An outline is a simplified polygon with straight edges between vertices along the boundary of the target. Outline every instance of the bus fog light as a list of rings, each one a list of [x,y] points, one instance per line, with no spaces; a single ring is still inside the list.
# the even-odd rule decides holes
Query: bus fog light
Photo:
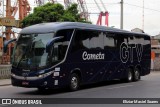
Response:
[[[44,85],[47,85],[47,81],[46,82],[45,80]]]
[[[14,77],[16,75],[12,73],[11,75]]]
[[[59,72],[54,72],[54,76],[59,76]]]

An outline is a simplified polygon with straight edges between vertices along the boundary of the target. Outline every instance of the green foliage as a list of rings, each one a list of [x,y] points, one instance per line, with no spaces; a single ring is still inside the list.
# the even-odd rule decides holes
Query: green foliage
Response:
[[[33,13],[24,18],[22,22],[20,23],[22,23],[22,27],[30,26],[30,25],[46,22],[53,22],[64,21],[79,22],[90,23],[92,22],[87,22],[85,19],[81,18],[79,12],[78,14],[77,4],[73,4],[69,7],[66,9],[64,9],[64,6],[58,3],[56,4],[48,3],[44,5],[39,7],[34,8],[34,9]]]

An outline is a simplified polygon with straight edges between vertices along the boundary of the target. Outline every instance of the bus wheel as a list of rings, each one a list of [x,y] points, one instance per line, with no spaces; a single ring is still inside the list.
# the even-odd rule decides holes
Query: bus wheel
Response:
[[[41,92],[45,92],[47,89],[46,88],[38,87],[38,91]]]
[[[41,92],[46,92],[52,90],[50,88],[38,87],[38,91]]]
[[[70,83],[70,89],[71,91],[75,91],[78,90],[80,82],[79,77],[76,73],[72,73],[74,74],[71,74]]]
[[[134,75],[133,80],[136,81],[140,80],[140,72],[138,68],[135,68],[134,73]]]
[[[130,82],[133,81],[133,73],[131,68],[130,67],[127,71],[127,75],[126,82]]]

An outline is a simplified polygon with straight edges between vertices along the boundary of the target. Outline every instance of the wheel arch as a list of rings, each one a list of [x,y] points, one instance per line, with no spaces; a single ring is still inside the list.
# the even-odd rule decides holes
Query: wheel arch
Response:
[[[129,65],[127,69],[131,69],[133,74],[134,72],[134,67],[135,66],[131,65],[130,66]]]
[[[80,69],[81,68],[77,68],[73,69],[70,73],[71,74],[75,73],[76,74],[79,76],[80,82],[82,81],[82,73]]]
[[[136,65],[134,69],[138,69],[140,73],[140,76],[142,74],[142,70],[141,65],[137,64],[139,65]]]

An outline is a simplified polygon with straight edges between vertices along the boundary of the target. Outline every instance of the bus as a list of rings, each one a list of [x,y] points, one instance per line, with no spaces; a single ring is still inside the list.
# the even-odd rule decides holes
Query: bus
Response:
[[[141,76],[144,76],[150,73],[151,57],[151,47],[150,36],[146,34],[142,33],[136,33],[119,29],[101,26],[83,23],[77,22],[52,22],[48,23],[45,23],[33,25],[22,29],[20,33],[18,38],[5,42],[5,48],[10,43],[15,42],[15,44],[11,58],[12,67],[11,72],[11,82],[13,86],[33,88],[38,88],[39,90],[66,87],[68,87],[73,91],[77,90],[81,85],[88,84],[117,79],[121,80],[125,80],[128,82],[136,81],[140,80]],[[6,51],[6,48],[3,49]]]

